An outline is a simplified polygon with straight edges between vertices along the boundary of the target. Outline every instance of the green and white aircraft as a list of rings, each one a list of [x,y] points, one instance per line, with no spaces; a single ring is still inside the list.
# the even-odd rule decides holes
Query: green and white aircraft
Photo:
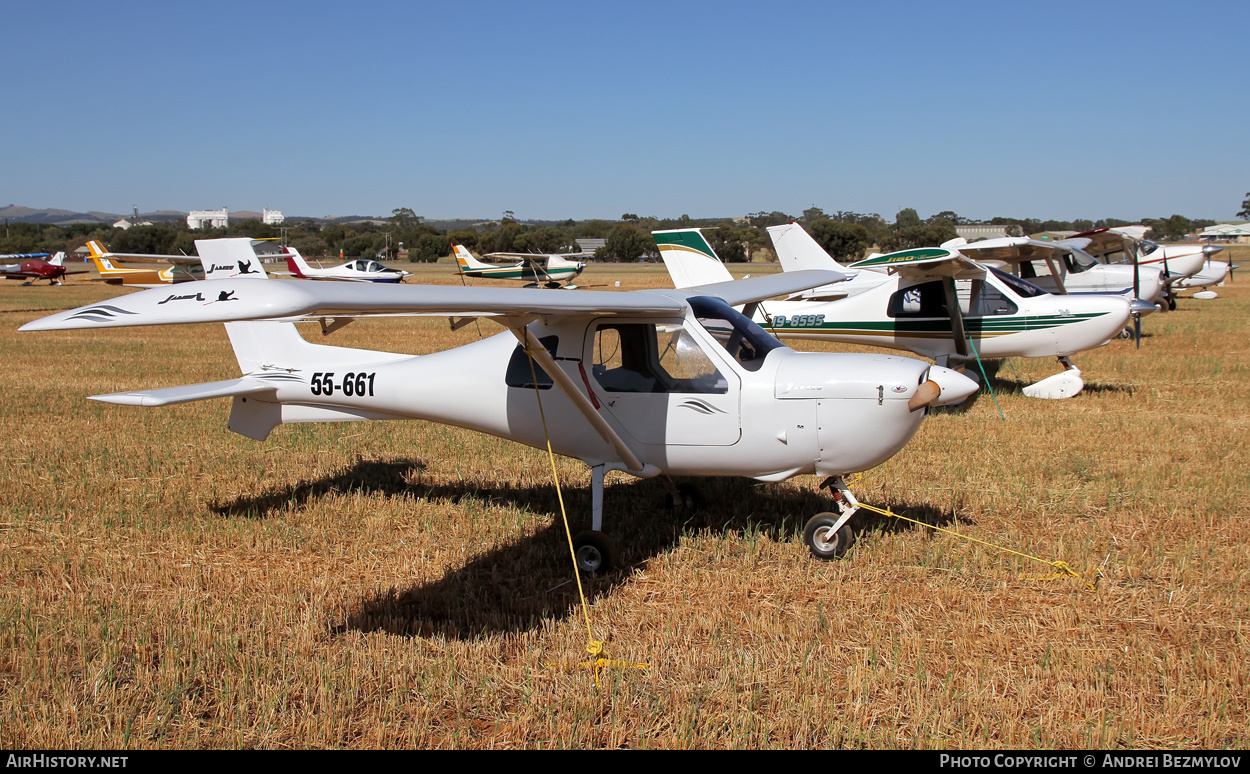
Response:
[[[518,259],[514,264],[493,264],[477,260],[463,245],[454,245],[454,252],[460,272],[465,277],[527,281],[529,287],[560,288],[562,281],[566,283],[578,276],[585,268],[586,263],[570,261],[558,254],[492,253],[487,258]],[[571,284],[564,284],[566,288],[576,288]]]
[[[855,294],[833,301],[798,300],[764,301],[743,310],[775,336],[871,345],[909,351],[932,359],[942,366],[973,360],[1012,357],[1057,357],[1065,370],[1023,389],[1027,396],[1052,399],[1072,397],[1085,385],[1069,356],[1077,352],[1102,346],[1123,331],[1130,316],[1130,302],[1115,295],[1052,295],[1004,271],[976,263],[955,250],[944,248],[920,248],[876,256],[846,267],[853,271],[864,269],[887,272],[879,281]],[[732,280],[732,276],[698,228],[652,232],[677,288]]]

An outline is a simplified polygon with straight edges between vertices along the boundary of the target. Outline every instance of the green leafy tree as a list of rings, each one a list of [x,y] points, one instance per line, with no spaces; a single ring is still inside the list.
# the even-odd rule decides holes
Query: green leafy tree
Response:
[[[396,229],[403,230],[410,230],[415,228],[422,221],[422,217],[416,215],[414,211],[409,208],[397,208],[392,211],[392,215],[388,220]]]
[[[828,217],[822,209],[813,204],[812,206],[804,210],[801,220],[804,225],[809,225],[817,220],[826,218]]]
[[[935,224],[922,224],[901,228],[895,228],[890,235],[882,244],[882,248],[890,252],[907,249],[923,247],[934,247],[957,236],[954,226],[947,221]]]
[[[1246,192],[1246,197],[1242,203],[1242,209],[1237,213],[1237,217],[1241,219],[1250,219],[1250,192]]]
[[[748,214],[747,218],[750,225],[758,229],[765,229],[770,226],[780,225],[788,223],[795,219],[783,212],[777,211],[767,212],[762,211]]]
[[[729,262],[743,262],[747,260],[746,244],[740,229],[727,225],[723,225],[712,229],[704,229],[703,234],[722,261]]]
[[[811,236],[836,260],[843,261],[853,261],[861,258],[870,243],[868,230],[862,225],[825,218],[814,222],[810,227]]]
[[[632,224],[626,223],[618,223],[608,232],[605,245],[596,251],[596,258],[612,261],[631,262],[646,255],[655,254],[656,250],[651,236]]]
[[[478,231],[471,229],[461,229],[452,231],[448,235],[448,240],[450,244],[459,244],[464,246],[471,251],[475,249],[478,245]]]
[[[895,225],[896,230],[908,229],[922,225],[921,221],[915,208],[906,208],[899,211],[896,216]]]
[[[439,257],[450,254],[450,243],[446,236],[433,234],[424,234],[416,238],[415,242],[408,248],[408,257],[410,261],[425,262],[436,262]]]

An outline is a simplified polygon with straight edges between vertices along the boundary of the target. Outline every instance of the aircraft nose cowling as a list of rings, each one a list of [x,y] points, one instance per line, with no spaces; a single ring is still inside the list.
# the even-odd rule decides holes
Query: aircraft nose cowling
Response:
[[[979,385],[972,379],[958,372],[951,369],[935,365],[929,368],[928,380],[935,383],[940,390],[936,399],[930,401],[928,405],[940,406],[958,403],[969,397],[979,389]]]
[[[1055,296],[1054,301],[1057,314],[1050,331],[1054,339],[1056,351],[1045,354],[1054,355],[1070,355],[1104,345],[1124,329],[1130,318],[1130,303],[1128,299],[1115,295],[1092,294],[1087,296]]]

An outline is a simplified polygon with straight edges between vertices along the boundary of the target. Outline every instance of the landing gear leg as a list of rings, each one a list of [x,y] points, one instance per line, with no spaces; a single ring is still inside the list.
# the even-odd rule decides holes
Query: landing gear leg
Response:
[[[821,483],[821,488],[831,488],[839,513],[826,512],[817,514],[808,521],[804,529],[804,542],[815,557],[826,561],[840,558],[848,550],[854,539],[853,532],[847,521],[859,510],[859,503],[846,485],[841,476],[834,476]]]
[[[703,504],[703,498],[699,489],[695,485],[687,483],[675,484],[669,476],[665,475],[660,477],[668,491],[665,500],[665,508],[671,514],[679,507],[684,510],[692,512],[700,510]]]
[[[591,530],[584,531],[573,538],[573,550],[577,567],[580,572],[592,575],[603,574],[611,570],[617,562],[617,551],[614,543],[602,532],[605,465],[592,467],[592,521]]]

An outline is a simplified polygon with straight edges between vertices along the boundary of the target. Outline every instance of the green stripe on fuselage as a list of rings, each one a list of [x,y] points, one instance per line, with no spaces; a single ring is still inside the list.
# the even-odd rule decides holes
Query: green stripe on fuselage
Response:
[[[793,334],[892,336],[950,336],[954,334],[949,317],[905,320],[857,321],[830,322],[812,326],[775,326],[764,322],[761,326],[776,335]],[[1099,317],[1107,313],[1088,313],[1071,316],[1047,315],[1023,317],[983,318],[964,318],[965,331],[983,336],[997,336],[1059,327]]]

